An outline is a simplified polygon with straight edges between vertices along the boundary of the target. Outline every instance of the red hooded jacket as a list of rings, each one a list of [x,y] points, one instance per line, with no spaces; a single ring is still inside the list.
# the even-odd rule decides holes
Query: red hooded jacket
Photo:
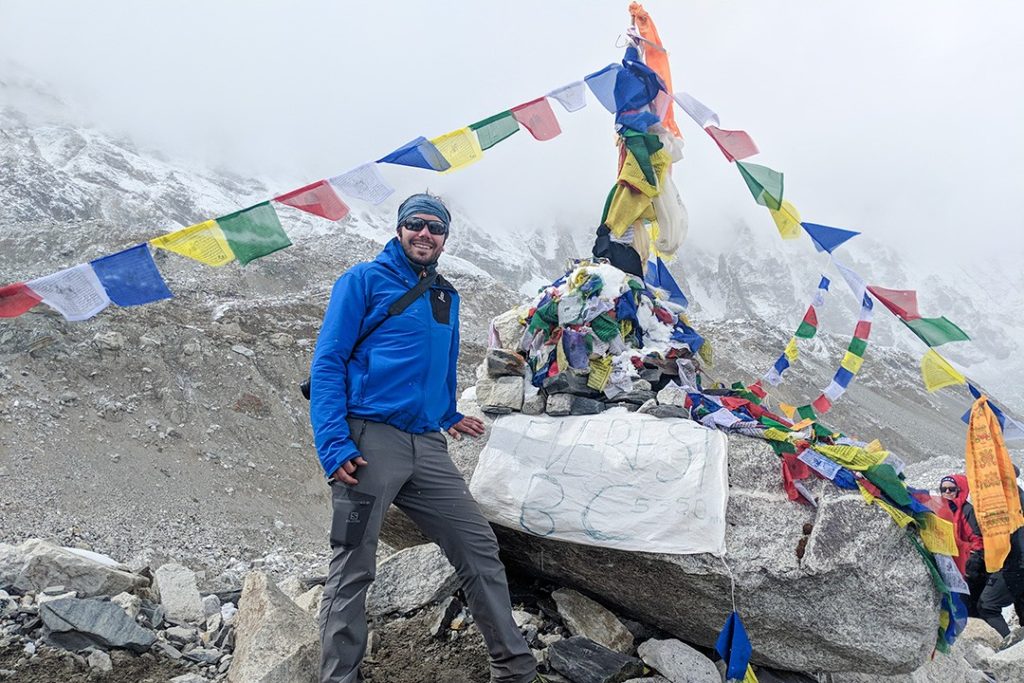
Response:
[[[982,536],[974,530],[968,518],[973,518],[973,506],[967,500],[969,493],[969,486],[966,476],[962,474],[954,474],[947,477],[955,481],[959,489],[954,501],[941,498],[945,505],[941,506],[938,514],[943,518],[953,523],[958,551],[958,555],[954,559],[962,574],[966,574],[966,563],[972,551],[980,551],[984,548]]]

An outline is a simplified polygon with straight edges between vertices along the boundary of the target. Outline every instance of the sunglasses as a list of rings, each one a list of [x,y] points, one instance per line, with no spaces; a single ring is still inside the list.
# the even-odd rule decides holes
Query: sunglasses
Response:
[[[448,226],[441,221],[433,220],[428,220],[414,217],[407,220],[401,225],[411,232],[420,232],[425,226],[431,234],[438,235],[445,235],[448,231]]]
[[[960,490],[956,487],[940,487],[940,492],[943,493],[955,493],[959,491]]]

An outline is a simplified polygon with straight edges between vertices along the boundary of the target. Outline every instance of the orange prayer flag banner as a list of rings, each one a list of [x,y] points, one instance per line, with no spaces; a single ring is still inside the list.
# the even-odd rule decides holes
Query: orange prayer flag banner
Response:
[[[667,94],[674,93],[667,51],[663,45],[654,22],[640,3],[632,2],[629,7],[633,23],[644,42],[644,62],[661,78],[665,85]],[[670,102],[662,120],[663,125],[676,137],[682,137],[674,119],[674,112]]]
[[[986,397],[982,396],[972,406],[966,448],[967,475],[977,520],[983,536],[986,567],[990,574],[1000,571],[1010,550],[1010,535],[1024,524],[1024,516],[1016,483],[1016,475],[1002,436],[1002,431]]]

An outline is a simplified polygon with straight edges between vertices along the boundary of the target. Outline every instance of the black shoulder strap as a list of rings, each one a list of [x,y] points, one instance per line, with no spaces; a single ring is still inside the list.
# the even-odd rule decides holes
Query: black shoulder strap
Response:
[[[354,353],[356,348],[362,344],[371,334],[391,316],[399,315],[428,289],[440,275],[435,272],[425,277],[420,278],[416,284],[399,298],[390,304],[384,317],[383,317],[361,335],[353,346],[349,356]]]
[[[400,314],[417,299],[441,277],[436,270],[425,277],[421,277],[417,283],[389,306],[384,316],[358,338],[350,352],[350,357],[360,345],[390,317]],[[300,385],[303,396],[308,400],[310,391],[310,378]]]

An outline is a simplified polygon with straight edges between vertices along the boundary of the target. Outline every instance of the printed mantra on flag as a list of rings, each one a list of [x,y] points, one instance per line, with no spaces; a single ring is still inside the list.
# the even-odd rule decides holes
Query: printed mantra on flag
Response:
[[[724,552],[725,510],[727,499],[727,441],[725,435],[688,420],[663,419],[623,411],[606,412],[599,417],[580,416],[555,418],[519,414],[500,417],[495,423],[472,479],[471,490],[491,522],[540,536],[590,545],[676,554]]]

